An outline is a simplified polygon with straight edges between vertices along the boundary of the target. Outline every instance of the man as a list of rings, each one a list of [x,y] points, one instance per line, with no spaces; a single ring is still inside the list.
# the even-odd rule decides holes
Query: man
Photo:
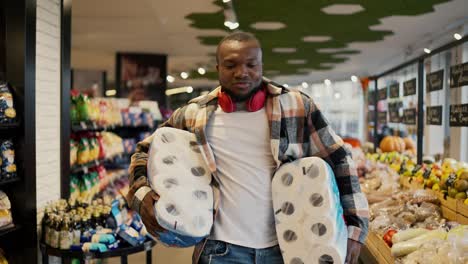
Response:
[[[357,263],[361,246],[367,234],[368,222],[368,207],[367,202],[360,189],[355,167],[348,150],[344,147],[343,142],[331,129],[312,99],[301,93],[289,91],[273,84],[262,76],[262,52],[259,41],[250,33],[238,32],[225,37],[217,47],[217,69],[221,86],[207,95],[194,99],[187,105],[177,110],[163,126],[169,126],[195,133],[199,143],[207,154],[207,160],[214,179],[212,186],[215,194],[219,194],[219,198],[215,200],[216,213],[212,231],[207,240],[196,246],[192,263],[241,263],[251,264],[255,263],[272,264],[283,263],[276,236],[272,206],[271,179],[274,172],[282,163],[309,156],[319,156],[330,164],[334,171],[339,188],[349,235],[346,263]],[[157,194],[148,187],[146,175],[147,152],[151,137],[138,144],[137,151],[132,157],[130,169],[130,191],[126,199],[132,207],[140,213],[148,231],[157,236],[154,231],[165,231],[156,223],[153,206],[158,199]]]

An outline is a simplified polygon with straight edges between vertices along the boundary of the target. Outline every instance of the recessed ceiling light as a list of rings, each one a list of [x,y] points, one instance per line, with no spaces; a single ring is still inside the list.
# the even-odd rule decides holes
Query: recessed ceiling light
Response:
[[[255,23],[250,25],[250,27],[251,27],[258,30],[276,30],[281,29],[286,27],[286,24],[285,24],[281,22],[257,22]]]
[[[287,63],[290,64],[296,64],[294,65],[300,64],[304,64],[308,61],[301,59],[295,59],[291,60],[288,60]]]
[[[284,87],[287,88],[290,86],[287,84],[283,84]]]
[[[328,41],[332,39],[330,36],[307,36],[302,38],[302,40],[305,42],[324,42]]]
[[[223,0],[223,3],[227,3],[231,1],[232,0]]]
[[[428,54],[432,53],[431,52],[431,50],[427,48],[424,48],[424,52]]]
[[[188,93],[192,93],[193,91],[193,87],[192,86],[188,86],[186,92]]]
[[[364,9],[361,5],[357,4],[335,4],[331,5],[321,9],[321,11],[327,14],[332,15],[348,15],[357,13],[363,11]]]
[[[175,78],[173,76],[169,75],[167,75],[166,80],[170,83],[174,82]]]
[[[301,84],[303,88],[308,88],[309,86],[307,82],[302,82],[302,84]]]
[[[297,49],[295,48],[280,47],[278,48],[273,48],[272,51],[276,53],[293,53],[297,51]]]
[[[204,75],[206,72],[206,70],[204,68],[200,67],[199,69],[198,67],[198,72],[200,75]]]
[[[462,37],[460,34],[456,33],[453,35],[456,40],[460,40]]]
[[[115,96],[117,92],[116,90],[108,90],[105,92],[106,96]]]
[[[186,72],[181,72],[180,76],[182,77],[180,78],[187,79],[188,77],[188,73]]]
[[[357,82],[358,81],[358,77],[354,75],[352,75],[351,78],[352,82]]]
[[[324,81],[325,85],[330,86],[331,85],[331,81],[329,79],[325,79]]]
[[[238,22],[226,21],[225,20],[224,25],[227,27],[232,30],[237,28],[239,27],[239,23]]]

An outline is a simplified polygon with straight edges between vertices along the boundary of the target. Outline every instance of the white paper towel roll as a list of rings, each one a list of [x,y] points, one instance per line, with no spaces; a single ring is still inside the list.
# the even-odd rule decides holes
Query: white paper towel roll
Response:
[[[346,255],[347,235],[347,229],[344,222],[337,184],[331,169],[322,159],[312,157],[298,160],[284,165],[275,173],[272,184],[273,202],[278,240],[283,253],[283,258],[286,264],[301,264],[318,263],[320,257],[326,260],[327,256],[337,260],[333,263],[343,263],[344,259],[340,257]],[[322,257],[324,251],[328,255]]]
[[[209,235],[213,222],[213,191],[210,185],[211,181],[211,174],[203,157],[203,153],[196,141],[195,135],[186,131],[172,128],[161,128],[156,131],[150,147],[148,163],[148,174],[151,187],[161,196],[155,207],[156,219],[160,225],[171,232],[171,241],[181,241],[184,246],[187,246],[183,241],[193,241],[189,237],[199,238]],[[177,237],[178,233],[182,237]]]
[[[345,262],[346,254],[346,249],[342,250],[337,249],[335,246],[327,245],[319,245],[314,249],[316,250],[312,250],[310,256],[309,254],[310,262],[308,263],[319,264],[323,264],[327,263],[334,264],[341,264]]]

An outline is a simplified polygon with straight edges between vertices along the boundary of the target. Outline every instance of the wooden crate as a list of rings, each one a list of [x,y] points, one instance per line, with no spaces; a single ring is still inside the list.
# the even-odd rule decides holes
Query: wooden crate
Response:
[[[447,196],[445,199],[444,196],[441,192],[433,192],[436,194],[440,201],[442,206],[444,206],[449,209],[453,211],[457,212],[457,200]]]
[[[464,201],[462,200],[457,200],[457,212],[462,215],[468,218],[468,205],[464,204]]]
[[[377,251],[378,252],[374,255],[379,255],[378,262],[379,263],[394,263],[395,261],[394,257],[391,254],[391,250],[389,246],[384,242],[382,238],[375,233],[370,231],[367,240],[373,249]]]
[[[442,215],[445,218],[451,221],[457,221],[457,215],[456,211],[453,210],[443,205],[441,205]]]

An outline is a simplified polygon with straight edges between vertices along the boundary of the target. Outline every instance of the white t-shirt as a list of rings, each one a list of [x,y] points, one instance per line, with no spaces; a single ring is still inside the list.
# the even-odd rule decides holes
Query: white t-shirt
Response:
[[[220,187],[220,204],[210,239],[219,240],[234,244],[252,248],[264,248],[273,246],[278,244],[276,235],[272,203],[271,182],[275,167],[275,162],[272,155],[270,140],[270,130],[266,113],[264,108],[256,112],[241,111],[229,113],[224,113],[219,106],[209,120],[206,130],[207,140],[212,149],[215,156],[217,167],[216,179]]]

